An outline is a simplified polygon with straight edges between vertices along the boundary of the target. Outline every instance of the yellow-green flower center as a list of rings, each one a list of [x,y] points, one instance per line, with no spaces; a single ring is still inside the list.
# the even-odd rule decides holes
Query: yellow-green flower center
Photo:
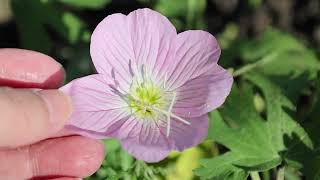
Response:
[[[167,107],[170,102],[167,101],[165,92],[163,92],[162,88],[157,86],[151,82],[149,81],[141,83],[133,83],[130,89],[128,100],[128,105],[133,113],[134,114],[139,118],[144,119],[156,119],[156,117],[158,113],[159,112],[154,109],[163,109]]]
[[[121,93],[119,89],[117,89],[115,85],[111,87],[117,95],[124,99],[127,104],[128,109],[133,115],[139,119],[144,120],[149,120],[156,121],[165,122],[167,127],[166,136],[169,137],[170,133],[171,119],[174,118],[174,120],[179,121],[188,125],[192,125],[188,121],[172,112],[177,96],[177,91],[167,90],[166,84],[167,78],[167,74],[165,74],[164,79],[161,83],[155,83],[146,72],[146,68],[143,64],[141,67],[141,74],[134,76],[133,72],[130,70],[130,72],[133,77],[129,90],[125,93]],[[129,63],[129,66],[131,70],[131,62]],[[113,77],[115,76],[113,73]]]

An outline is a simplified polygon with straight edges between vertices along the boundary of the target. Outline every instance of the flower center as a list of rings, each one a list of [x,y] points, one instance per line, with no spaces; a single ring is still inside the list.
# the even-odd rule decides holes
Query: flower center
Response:
[[[167,73],[165,76],[162,84],[156,84],[147,76],[145,67],[146,66],[142,65],[141,70],[141,74],[134,75],[132,71],[131,64],[131,60],[129,63],[129,69],[131,74],[133,78],[130,87],[129,91],[123,91],[126,93],[121,93],[119,89],[117,88],[118,82],[116,81],[114,71],[111,72],[112,77],[114,78],[115,84],[110,86],[110,88],[127,102],[129,109],[133,115],[142,120],[147,120],[160,121],[161,118],[165,117],[166,124],[167,128],[166,136],[169,137],[170,133],[171,119],[173,118],[176,120],[188,125],[191,125],[191,123],[179,116],[178,116],[172,112],[176,99],[177,94],[173,91],[167,91],[166,89]]]
[[[153,83],[149,81],[145,81],[141,83],[136,82],[134,81],[131,86],[129,94],[128,102],[128,106],[130,107],[132,112],[139,118],[144,119],[157,119],[157,115],[160,113],[154,109],[165,109],[169,106],[170,102],[167,100],[166,96],[168,96],[168,93],[165,93],[162,89],[162,88],[157,86]]]

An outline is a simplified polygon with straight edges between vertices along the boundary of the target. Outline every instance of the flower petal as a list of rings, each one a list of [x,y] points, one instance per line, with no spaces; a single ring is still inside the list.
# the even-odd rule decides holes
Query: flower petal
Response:
[[[118,80],[129,85],[133,75],[140,76],[142,68],[146,68],[146,73],[150,74],[156,72],[158,72],[162,65],[169,64],[164,62],[171,60],[174,53],[170,53],[172,42],[176,36],[176,31],[174,27],[166,17],[155,11],[145,8],[147,9],[139,9],[130,13],[128,16],[121,14],[114,14],[106,17],[96,28],[93,33],[91,40],[91,46],[90,50],[93,62],[98,72],[102,74],[109,74],[113,73],[117,80]]]
[[[130,58],[131,60],[135,59],[132,44],[131,38],[127,24],[127,19],[125,15],[121,14],[113,14],[108,16],[102,21],[98,25],[94,31],[91,37],[90,52],[93,62],[98,73],[102,74],[106,74],[110,76],[114,76],[117,80],[122,82],[122,85],[125,84],[128,86],[130,85],[131,76],[129,66]]]
[[[169,154],[171,147],[169,142],[165,135],[160,129],[158,124],[154,121],[145,120],[141,120],[134,118],[129,119],[131,120],[126,121],[118,132],[117,136],[121,141],[123,148],[127,150],[129,154],[133,155],[135,157],[140,160],[143,160],[147,162],[157,162],[165,158]]]
[[[173,108],[173,112],[180,116],[185,117],[197,117],[207,113],[218,107],[222,105],[229,93],[230,93],[233,81],[233,77],[224,69],[221,66],[217,65],[208,72],[194,79],[187,81],[182,87],[178,88],[178,90],[176,102]]]
[[[160,76],[164,67],[169,65],[172,60],[174,55],[174,51],[173,42],[177,35],[175,27],[171,23],[166,17],[155,11],[146,8],[144,9],[139,9],[130,13],[128,16],[128,21],[133,44],[134,47],[135,62],[139,69],[141,65],[146,65],[146,70],[149,75],[152,73],[152,77],[156,77]]]
[[[91,137],[101,138],[101,136],[107,137],[111,133],[115,131],[127,120],[131,113],[126,109],[127,103],[117,94],[113,91],[115,90],[108,85],[112,83],[106,75],[91,75],[73,81],[63,89],[65,93],[69,94],[73,102],[74,107],[74,111],[72,115],[68,124],[69,127],[73,127],[72,129],[77,131],[81,134],[86,134]]]
[[[187,148],[198,145],[199,144],[206,138],[208,130],[208,116],[206,113],[205,115],[198,117],[193,118],[189,118],[185,119],[190,123],[190,125],[183,123],[180,121],[174,118],[171,119],[170,132],[168,139],[169,138],[171,144],[175,150],[182,151]],[[163,122],[162,127],[161,129],[164,131],[166,127],[166,122]]]
[[[213,68],[216,64],[219,58],[221,50],[214,36],[207,32],[199,30],[190,30],[178,34],[175,44],[176,51],[174,61],[170,66],[171,67],[168,71],[169,73],[167,85],[168,85],[169,89],[175,89],[181,86],[186,82],[191,79],[193,79],[208,71]]]

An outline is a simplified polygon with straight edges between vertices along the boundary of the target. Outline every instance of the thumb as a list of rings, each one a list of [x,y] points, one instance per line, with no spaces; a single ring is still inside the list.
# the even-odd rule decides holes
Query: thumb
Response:
[[[72,111],[71,100],[59,90],[40,90],[40,91],[2,87],[0,90],[0,142],[0,147],[14,147],[33,143],[47,138],[51,135],[62,129],[65,123],[68,119]]]

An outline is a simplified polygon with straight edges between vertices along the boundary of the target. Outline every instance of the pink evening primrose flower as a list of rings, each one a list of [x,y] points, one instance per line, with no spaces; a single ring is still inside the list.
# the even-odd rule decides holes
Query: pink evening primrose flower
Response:
[[[90,51],[92,59],[98,73],[74,80],[61,89],[71,96],[75,109],[67,127],[79,134],[93,138],[116,138],[121,141],[123,148],[136,158],[148,162],[157,162],[163,159],[173,150],[181,151],[189,147],[197,145],[206,137],[208,129],[208,120],[207,113],[220,106],[225,100],[230,91],[233,81],[232,76],[224,69],[217,64],[221,51],[215,38],[207,32],[199,30],[191,30],[177,34],[176,29],[167,18],[159,13],[149,9],[138,9],[128,15],[114,14],[108,16],[97,26],[92,35]]]

